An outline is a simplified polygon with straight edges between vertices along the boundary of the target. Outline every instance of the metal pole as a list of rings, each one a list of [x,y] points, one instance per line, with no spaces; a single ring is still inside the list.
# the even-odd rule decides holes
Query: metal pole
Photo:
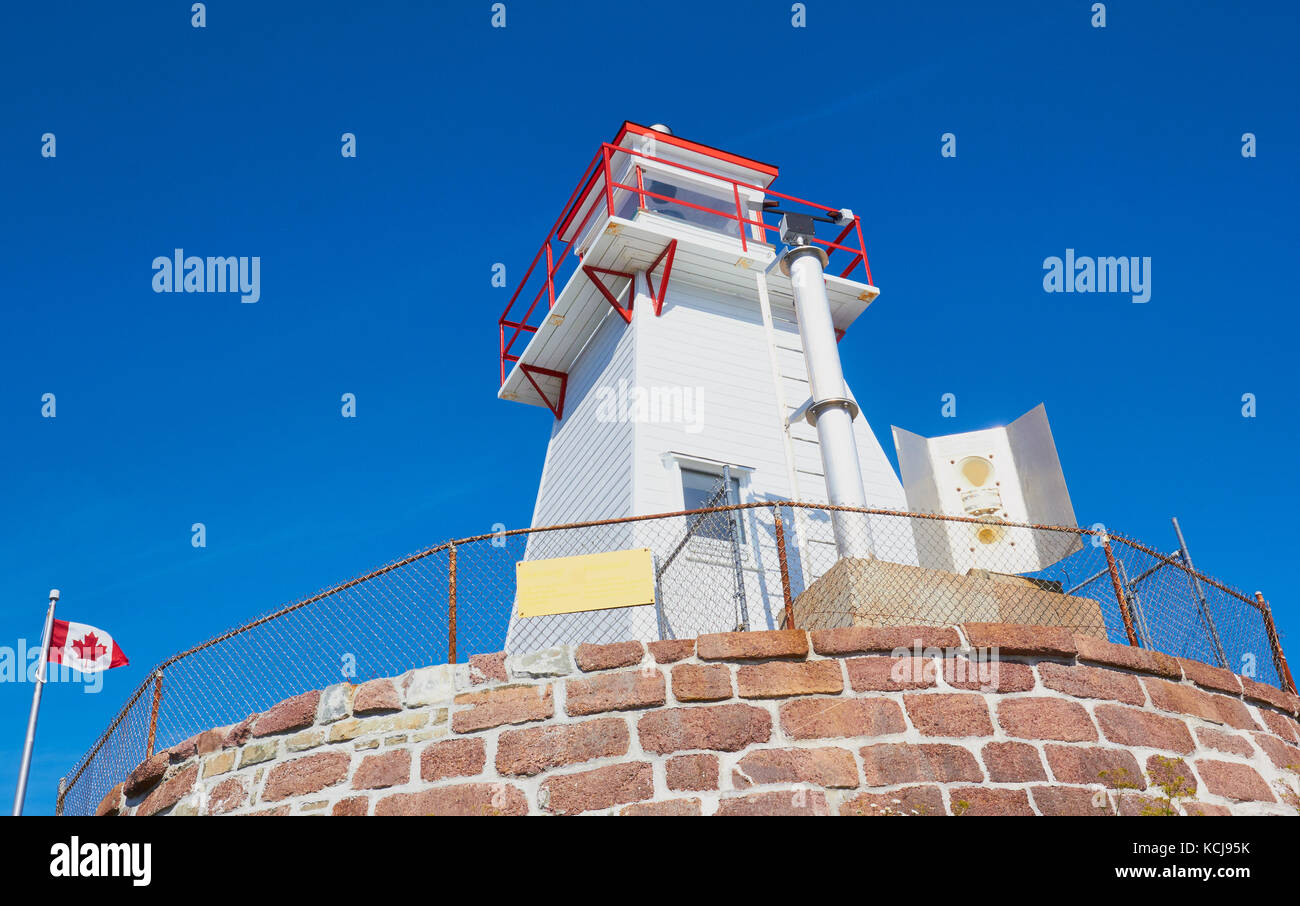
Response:
[[[1183,562],[1189,572],[1193,587],[1199,601],[1200,608],[1215,647],[1216,654],[1219,659],[1221,667],[1228,669],[1228,660],[1215,625],[1209,611],[1208,604],[1198,577],[1179,524],[1177,518],[1173,516],[1172,523],[1178,539]]]
[[[1111,547],[1109,535],[1102,533],[1103,545],[1107,561],[1109,574],[1112,581],[1113,588],[1123,621],[1129,646],[1139,646],[1126,598],[1121,585],[1116,560]]]
[[[1146,648],[1153,650],[1154,646],[1138,594],[1130,581],[1123,560],[1117,558],[1116,563],[1120,574],[1121,586],[1130,603],[1132,612],[1136,618],[1136,627],[1139,635]]]
[[[1063,592],[1067,596],[1073,595],[1077,592],[1101,577],[1108,575],[1109,567],[1101,570],[1079,583]]]
[[[1296,685],[1288,666],[1276,629],[1271,612],[1271,608],[1261,591],[1255,591],[1255,597],[1264,619],[1266,631],[1272,650],[1275,667],[1279,675],[1279,680],[1284,690],[1296,694]]]
[[[739,543],[739,511],[733,510],[726,514],[732,551],[733,567],[735,579],[735,597],[739,619],[739,631],[749,631],[749,618],[745,593],[742,560]],[[731,473],[729,465],[724,465],[722,483],[723,500],[730,504]]]
[[[150,720],[147,737],[146,758],[153,757],[156,740],[157,723],[162,695],[163,669],[159,668],[155,676],[155,685],[151,708]]]
[[[43,632],[41,653],[29,719],[12,814],[16,816],[21,816],[23,808],[33,750],[41,697],[46,674],[47,661],[56,605],[60,595],[58,589],[52,589],[49,593],[49,604]]]
[[[1090,584],[1094,581],[1108,574],[1108,568],[1099,571],[1062,593],[1067,595],[1071,595]],[[1142,581],[1163,567],[1169,564],[1161,562],[1145,571],[1132,580],[1126,580],[1128,585],[1133,586]],[[1172,556],[1179,556],[1180,552],[1175,552]]]
[[[1170,564],[1162,561],[1144,571],[1131,581],[1133,585],[1143,581],[1163,567]],[[1170,556],[1175,557],[1180,557],[1182,552],[1175,552]]]
[[[454,542],[449,549],[449,616],[448,639],[448,664],[456,664],[457,658],[457,553]]]
[[[863,508],[867,506],[853,427],[858,408],[847,396],[825,284],[824,268],[828,257],[822,249],[806,245],[791,249],[780,260],[781,271],[791,278],[797,318],[811,390],[811,400],[806,417],[817,430],[829,501],[834,506]],[[869,558],[873,557],[866,520],[862,514],[836,512],[832,515],[838,555],[842,558]]]
[[[780,571],[785,614],[785,629],[795,629],[795,623],[785,540],[784,530],[782,518],[779,508],[773,508],[775,537],[778,553],[778,562]]]
[[[656,553],[654,557],[655,573],[655,609],[660,640],[673,638],[670,627],[665,616],[661,579],[662,570],[659,565],[659,558]]]

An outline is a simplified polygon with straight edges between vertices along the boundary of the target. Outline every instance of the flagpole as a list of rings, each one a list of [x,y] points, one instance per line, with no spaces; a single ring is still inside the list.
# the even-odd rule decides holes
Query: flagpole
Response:
[[[21,816],[23,808],[35,736],[42,691],[45,680],[55,609],[60,594],[57,589],[52,589],[49,594],[49,605],[44,627],[40,658],[17,787],[12,816]]]

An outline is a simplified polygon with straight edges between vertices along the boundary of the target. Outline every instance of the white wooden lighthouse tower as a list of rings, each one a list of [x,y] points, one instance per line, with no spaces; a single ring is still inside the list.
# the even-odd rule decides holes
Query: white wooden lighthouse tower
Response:
[[[594,155],[500,320],[501,398],[548,408],[555,417],[533,516],[535,526],[679,511],[699,507],[726,476],[731,502],[794,500],[904,510],[904,490],[842,378],[835,344],[875,299],[859,218],[849,210],[813,204],[773,190],[777,167],[678,137],[665,128],[627,123]],[[507,649],[528,650],[560,642],[679,637],[733,628],[711,613],[658,615],[648,607],[604,612],[594,633],[590,614],[512,619]],[[806,587],[843,555],[916,563],[911,535],[859,515],[841,525],[815,512],[786,523],[799,542],[794,581]],[[782,623],[782,602],[769,509],[739,518],[747,627],[773,629]],[[529,541],[527,559],[663,544],[662,524],[630,523],[593,530],[585,552],[573,533],[538,534]],[[686,554],[702,571],[715,561],[732,566],[730,546],[700,538]]]

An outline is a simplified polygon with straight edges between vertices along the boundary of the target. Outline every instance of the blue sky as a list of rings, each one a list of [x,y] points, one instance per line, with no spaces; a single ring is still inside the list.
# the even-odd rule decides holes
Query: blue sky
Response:
[[[679,135],[780,165],[779,189],[861,213],[880,298],[840,346],[847,376],[887,451],[890,423],[931,435],[1001,424],[1046,401],[1077,514],[1164,548],[1174,545],[1168,517],[1179,516],[1201,569],[1272,600],[1282,633],[1300,639],[1289,513],[1297,507],[1293,257],[1297,242],[1296,12],[1290,3],[1109,2],[1106,29],[1090,28],[1089,2],[863,4],[808,0],[807,28],[791,28],[789,2],[514,3],[504,30],[489,27],[490,3],[210,3],[206,29],[191,28],[188,3],[7,5],[0,17],[0,239],[5,250],[0,307],[0,644],[38,643],[47,589],[62,588],[60,615],[109,629],[132,659],[97,696],[51,685],[45,699],[27,810],[50,812],[56,781],[97,736],[151,663],[284,602],[441,540],[527,523],[551,421],[547,411],[497,401],[496,322],[508,294],[489,285],[495,261],[520,275],[591,155],[625,120],[669,122]],[[261,256],[261,302],[242,306],[234,295],[152,293],[151,261],[179,246],[197,255]],[[1065,252],[1152,258],[1152,297],[1044,294],[1042,261]],[[32,688],[0,683],[0,797],[9,804]],[[358,418],[339,417],[342,393],[357,394]],[[340,157],[341,133],[357,135],[357,159]],[[940,418],[942,394],[957,394],[958,418]],[[957,158],[939,156],[942,133],[957,135]],[[1258,157],[1241,157],[1242,133],[1257,134]],[[57,394],[57,418],[41,418],[42,394]],[[192,523],[207,525],[207,548],[190,546]],[[1242,394],[1256,394],[1258,417],[1242,418]],[[40,156],[44,132],[56,134],[57,158]]]

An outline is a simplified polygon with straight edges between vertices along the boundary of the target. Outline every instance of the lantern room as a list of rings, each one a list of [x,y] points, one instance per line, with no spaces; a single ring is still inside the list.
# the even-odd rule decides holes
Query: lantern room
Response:
[[[644,272],[655,314],[659,314],[672,284],[678,283],[751,292],[755,270],[770,271],[782,242],[780,220],[790,214],[826,224],[823,238],[809,237],[829,255],[826,287],[836,331],[842,334],[879,293],[872,284],[860,219],[849,210],[824,206],[775,191],[770,187],[778,175],[777,167],[678,137],[665,127],[624,123],[612,141],[602,144],[579,179],[541,248],[534,255],[499,322],[500,398],[549,408],[558,420],[563,418],[569,373],[582,349],[611,311],[630,324],[637,272]],[[773,280],[772,293],[777,298],[793,295],[787,281]]]

